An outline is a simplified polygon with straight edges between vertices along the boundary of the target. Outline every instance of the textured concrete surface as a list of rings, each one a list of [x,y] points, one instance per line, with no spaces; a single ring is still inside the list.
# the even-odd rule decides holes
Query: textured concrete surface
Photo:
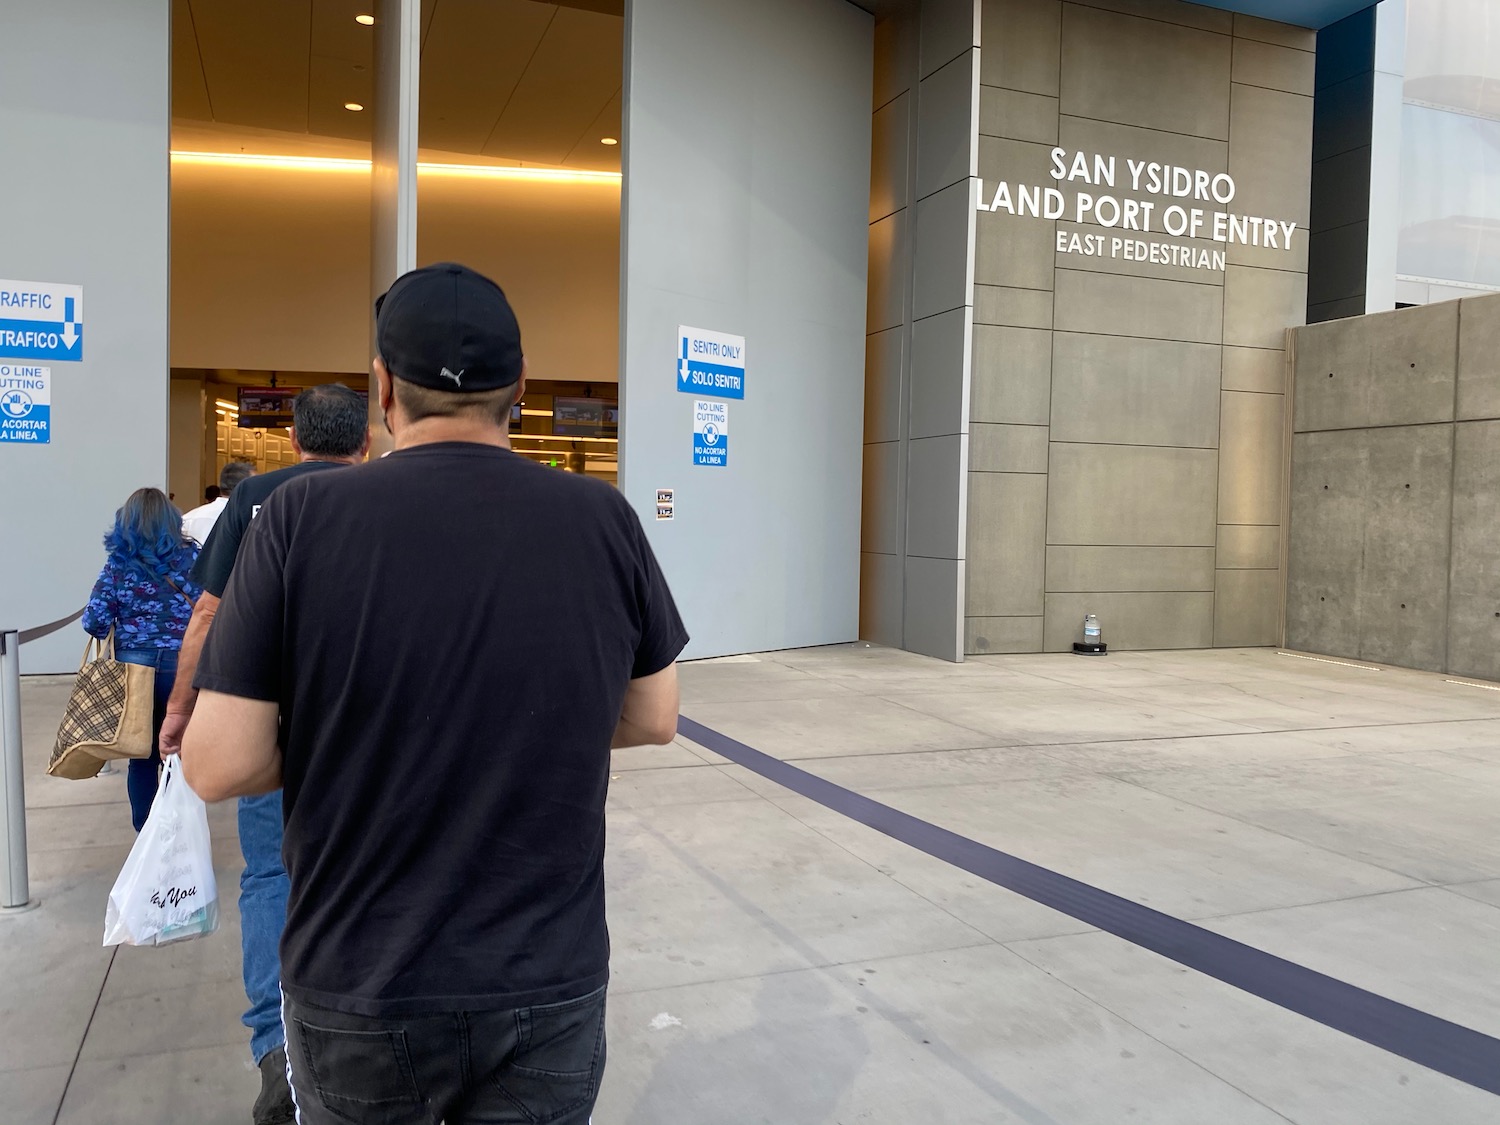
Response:
[[[615,753],[607,867],[613,947],[609,1067],[594,1120],[601,1125],[808,1125],[925,1123],[1327,1125],[1483,1125],[1500,1117],[1500,1102],[981,881],[680,740],[672,746]],[[682,669],[686,715],[830,780],[955,831],[1421,1009],[1497,1035],[1500,997],[1491,967],[1500,929],[1500,850],[1492,826],[1500,784],[1500,695],[1419,673],[1343,666],[1253,650],[979,658],[959,666],[858,644],[696,664]],[[63,783],[40,772],[68,685],[58,678],[23,685],[36,911],[0,919],[0,1119],[8,1125],[241,1125],[258,1087],[238,1020],[237,845],[228,807],[212,810],[225,925],[214,937],[158,950],[99,948],[104,898],[130,843],[122,776]]]
[[[1500,322],[1500,296],[1486,296],[1311,326],[1297,332],[1286,641],[1298,648],[1468,676],[1500,678],[1500,437],[1500,362],[1486,345]]]

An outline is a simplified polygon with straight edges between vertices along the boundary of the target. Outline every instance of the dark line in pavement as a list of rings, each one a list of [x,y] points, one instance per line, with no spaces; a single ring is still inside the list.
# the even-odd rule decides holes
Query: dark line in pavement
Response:
[[[1500,1095],[1500,1040],[1368,991],[1003,852],[873,800],[739,742],[682,715],[678,732],[708,749],[831,810],[1008,890],[1338,1031],[1487,1092]]]
[[[52,1125],[57,1125],[59,1120],[87,1038],[98,1009],[119,949],[118,945],[111,947],[110,957],[99,990],[92,1008],[67,1078],[60,1096],[57,1109],[52,1120]]]

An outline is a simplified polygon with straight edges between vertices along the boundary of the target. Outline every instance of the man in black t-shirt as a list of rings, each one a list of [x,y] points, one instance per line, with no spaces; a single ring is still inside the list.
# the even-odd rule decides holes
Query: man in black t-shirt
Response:
[[[687,635],[636,515],[619,492],[599,482],[543,467],[509,451],[508,416],[525,383],[519,330],[504,294],[488,279],[447,263],[404,274],[377,305],[375,378],[396,451],[366,466],[294,480],[269,498],[247,534],[196,677],[201,696],[182,748],[187,781],[210,801],[284,787],[286,864],[292,885],[281,958],[290,1076],[303,1125],[372,1120],[439,1123],[538,1121],[584,1125],[596,1098],[604,1059],[604,995],[609,966],[603,883],[604,815],[611,746],[669,742],[675,733],[678,698],[675,662]]]
[[[292,445],[302,459],[300,464],[238,482],[206,541],[191,576],[204,590],[196,602],[179,657],[178,678],[169,701],[161,735],[162,753],[176,754],[195,704],[194,677],[202,646],[230,579],[247,530],[269,495],[292,480],[363,462],[369,445],[367,404],[361,396],[339,383],[308,388],[294,399]],[[282,859],[282,803],[279,791],[242,799],[238,804],[238,835],[245,866],[241,879],[240,908],[243,978],[249,1006],[242,1019],[251,1034],[251,1055],[261,1074],[262,1089],[253,1109],[253,1125],[285,1125],[293,1120],[295,1111],[286,1074],[278,947],[284,926],[289,885]]]

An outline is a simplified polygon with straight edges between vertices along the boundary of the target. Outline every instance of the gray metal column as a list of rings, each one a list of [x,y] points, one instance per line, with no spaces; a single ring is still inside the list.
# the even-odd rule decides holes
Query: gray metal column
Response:
[[[0,908],[13,909],[28,906],[29,888],[19,682],[19,633],[13,630],[0,633],[0,779],[3,783],[3,798],[0,802]]]
[[[394,279],[416,265],[418,107],[421,16],[421,0],[377,0],[375,7],[375,86],[372,150],[371,215],[371,301],[385,291]],[[384,425],[372,376],[369,414],[373,433],[371,456],[375,458],[392,447]]]

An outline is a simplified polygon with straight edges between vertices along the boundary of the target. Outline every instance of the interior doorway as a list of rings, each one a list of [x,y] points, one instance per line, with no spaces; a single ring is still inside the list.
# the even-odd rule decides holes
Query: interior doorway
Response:
[[[373,5],[363,0],[320,0],[234,7],[202,0],[174,0],[172,161],[171,486],[180,506],[195,504],[226,459],[251,459],[272,469],[291,455],[285,428],[254,425],[241,406],[245,389],[338,382],[366,392],[370,354],[371,126],[375,80]],[[528,393],[511,421],[516,451],[551,466],[617,482],[621,121],[623,3],[609,0],[535,1],[423,0],[421,31],[417,264],[458,260],[494,278],[506,291],[520,319],[530,375]]]

